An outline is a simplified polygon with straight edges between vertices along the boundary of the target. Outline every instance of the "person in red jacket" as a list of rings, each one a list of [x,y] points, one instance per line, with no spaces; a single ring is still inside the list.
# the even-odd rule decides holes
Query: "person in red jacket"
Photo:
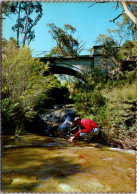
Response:
[[[69,138],[69,141],[73,141],[73,138],[74,140],[77,136],[88,137],[92,137],[94,135],[98,135],[99,131],[99,129],[96,123],[93,121],[89,119],[81,119],[80,117],[76,117],[74,120],[74,123],[78,125],[79,125],[79,129],[74,136]]]

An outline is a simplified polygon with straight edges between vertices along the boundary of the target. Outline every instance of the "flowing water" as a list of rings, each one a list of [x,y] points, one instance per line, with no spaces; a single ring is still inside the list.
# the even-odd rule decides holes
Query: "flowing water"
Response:
[[[22,135],[18,140],[10,136],[2,137],[4,149],[2,151],[2,192],[48,192],[54,193],[81,192],[88,192],[92,193],[95,192],[114,192],[135,193],[135,152],[128,153],[115,150],[111,150],[107,147],[103,146],[99,144],[95,144],[79,141],[72,143],[64,139],[47,137],[33,134]]]

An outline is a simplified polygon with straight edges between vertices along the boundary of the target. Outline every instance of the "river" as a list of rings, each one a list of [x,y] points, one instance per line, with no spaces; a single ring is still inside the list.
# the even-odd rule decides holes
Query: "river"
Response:
[[[2,157],[2,192],[31,192],[60,193],[73,192],[71,193],[80,192],[88,193],[97,192],[114,192],[135,193],[135,170],[136,166],[135,159],[135,151],[128,152],[121,150],[114,150],[97,143],[96,144],[79,141],[72,143],[64,139],[42,136],[34,134],[26,134],[16,139],[12,136],[3,136],[2,139],[3,144]]]

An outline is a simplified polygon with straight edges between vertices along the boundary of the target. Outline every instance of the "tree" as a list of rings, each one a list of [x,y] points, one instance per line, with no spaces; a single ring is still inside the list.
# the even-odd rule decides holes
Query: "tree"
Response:
[[[136,54],[136,41],[126,40],[126,41],[121,47],[119,51],[119,55],[122,60],[126,59],[127,60],[132,60],[132,59]]]
[[[104,72],[111,74],[112,73],[113,75],[113,71],[115,68],[116,72],[119,68],[121,64],[121,62],[119,56],[119,49],[120,49],[118,45],[117,41],[114,40],[113,36],[108,36],[103,34],[99,34],[99,35],[96,40],[95,42],[96,46],[100,46],[100,53],[102,56],[102,58],[100,60],[101,65],[101,69],[102,69],[100,73],[101,73],[103,69],[103,73]],[[89,48],[89,52],[91,50],[92,52],[92,48],[90,50]]]
[[[17,17],[16,23],[12,28],[13,31],[16,32],[17,36],[17,43],[18,47],[20,44],[19,42],[20,38],[20,34],[23,35],[22,42],[22,46],[25,45],[26,41],[28,41],[28,46],[33,39],[34,41],[35,35],[35,33],[33,28],[38,22],[42,16],[42,7],[41,3],[37,2],[33,2],[29,1],[31,2],[21,2],[9,3],[5,2],[3,5],[3,12],[6,16],[11,14],[14,13],[18,16]],[[34,19],[33,13],[34,14],[36,15]]]
[[[107,31],[108,35],[114,38],[118,45],[120,47],[124,41],[131,38],[131,34],[127,31],[127,27],[123,24],[119,22],[118,21],[115,25],[116,28],[112,29],[113,30],[107,29]]]
[[[50,29],[49,33],[50,33],[54,41],[55,40],[57,44],[57,46],[51,51],[55,54],[56,51],[56,55],[61,55],[65,57],[68,56],[76,56],[80,54],[80,53],[83,49],[84,44],[80,45],[82,42],[82,41],[80,42],[74,38],[73,37],[74,33],[76,32],[76,28],[72,27],[71,25],[67,24],[64,25],[64,29],[62,29],[54,25],[56,24],[52,23],[50,24],[48,24],[48,25]]]
[[[129,60],[129,62],[131,61],[133,62],[133,61],[135,61],[135,56],[136,56],[136,41],[127,40],[119,47],[119,45],[117,41],[115,41],[115,39],[113,38],[113,36],[108,36],[109,35],[99,34],[99,36],[97,38],[95,43],[96,43],[96,45],[100,45],[102,47],[100,48],[100,52],[102,56],[102,59],[101,59],[101,67],[108,71],[109,75],[112,75],[112,78],[114,74],[116,74],[119,70],[122,70],[124,66],[123,66],[124,63],[123,62],[124,60]],[[129,63],[130,66],[132,64],[132,69],[134,69],[135,62],[134,62],[134,64],[131,63],[131,64]],[[89,51],[91,50],[92,53],[92,49],[89,49]]]
[[[114,28],[113,30],[107,29],[107,31],[109,34],[109,36],[112,36],[118,44],[120,46],[127,40],[131,40],[135,41],[136,39],[136,26],[132,21],[125,13],[123,10],[122,14],[118,15],[120,16],[118,17],[123,16],[123,18],[122,22],[116,22],[116,24],[115,21],[119,18],[117,17],[112,20],[110,20],[110,21],[115,23],[115,27]],[[131,12],[136,16],[137,15],[136,12],[136,4],[134,3],[128,3],[127,1],[128,8],[130,11]],[[117,3],[112,3],[116,5],[116,9],[121,5],[118,1]]]
[[[124,12],[135,23],[135,25],[137,25],[137,17],[136,16],[137,14],[135,12],[132,14],[131,10],[133,11],[133,8],[131,8],[131,4],[127,4],[127,2],[124,1],[121,1],[122,6],[123,4]],[[135,9],[136,8],[136,1],[135,4],[134,3],[135,7],[134,7],[134,11],[137,11]],[[127,7],[129,6],[130,8]],[[131,8],[131,9],[130,8]],[[135,14],[135,15],[134,15]]]
[[[123,2],[122,0],[121,4],[124,5],[125,5],[123,8],[123,20],[121,24],[122,26],[125,30],[126,32],[127,30],[128,38],[128,40],[130,35],[132,39],[135,40],[136,38],[137,22],[137,12],[136,12],[137,10],[136,3],[132,2]],[[125,10],[125,7],[126,5],[126,9],[128,9],[128,11]],[[134,17],[134,20],[131,19]],[[126,13],[128,12],[129,14]],[[130,15],[131,17],[128,16]]]
[[[2,57],[2,87],[1,91],[2,95],[2,114],[3,130],[7,129],[10,131],[12,127],[14,133],[16,128],[16,134],[24,127],[24,120],[33,119],[36,115],[39,109],[35,110],[35,105],[39,99],[41,94],[46,93],[49,88],[56,87],[59,81],[52,76],[44,77],[44,73],[48,68],[48,66],[38,60],[35,60],[31,55],[30,49],[24,46],[21,49],[17,48],[16,40],[11,37],[10,41],[2,40],[3,44],[2,45],[3,52]]]
[[[129,17],[132,21],[133,22],[137,25],[137,15],[135,11],[136,11],[136,2],[132,2],[120,1],[122,2],[118,2],[114,3],[116,4],[116,9],[118,9],[119,5],[122,5],[123,6],[123,10],[121,14],[120,14],[115,18],[112,20],[110,20],[111,22],[114,21],[113,22],[119,18],[121,16],[125,14]],[[94,6],[96,3],[107,3],[110,1],[104,1],[100,2],[96,2],[89,6],[90,7]]]
[[[101,59],[102,67],[103,68],[108,71],[109,70],[111,70],[119,66],[120,65],[118,55],[119,48],[117,43],[112,36],[108,36],[103,34],[99,34],[99,35],[96,40],[95,43],[96,45],[100,45],[102,46],[100,50],[101,55],[102,53],[103,58]]]
[[[121,38],[120,36],[121,41],[123,38],[124,37],[129,39],[129,37],[133,38],[134,42],[136,39],[137,22],[137,6],[136,2],[128,2],[123,1],[119,2],[113,2],[113,5],[115,5],[115,9],[118,9],[119,7],[123,8],[122,12],[118,16],[113,19],[112,19],[109,21],[115,23],[115,22],[119,17],[123,16],[123,20],[120,24],[119,22],[116,24],[118,28],[117,29],[117,33],[122,34]],[[90,6],[89,7],[93,6],[98,3],[108,3],[109,1],[105,2],[107,1],[103,1],[101,2],[96,2],[94,3]],[[122,33],[123,33],[125,34],[123,35]],[[120,42],[122,43],[122,41]]]
[[[50,24],[48,24],[48,25],[50,29],[49,33],[50,33],[54,41],[55,40],[57,44],[57,46],[52,49],[49,56],[55,55],[59,56],[70,57],[78,56],[83,49],[84,45],[83,43],[81,46],[82,41],[76,40],[73,36],[77,29],[68,24],[65,24],[63,29],[60,28],[54,25],[56,24],[52,23]],[[67,80],[69,89],[72,87],[70,87],[71,83],[71,79],[69,75]],[[60,76],[61,80],[63,78],[64,80],[64,77]],[[66,79],[66,76],[65,77]]]
[[[2,14],[8,17],[11,15],[9,14],[15,14],[17,11],[17,4],[14,2],[2,2],[1,9],[2,7]]]

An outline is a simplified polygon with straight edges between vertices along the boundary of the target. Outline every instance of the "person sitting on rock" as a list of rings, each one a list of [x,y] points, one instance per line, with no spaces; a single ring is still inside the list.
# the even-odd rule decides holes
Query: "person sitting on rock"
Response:
[[[74,124],[75,124],[79,125],[79,129],[74,136],[69,138],[69,141],[73,141],[76,137],[80,136],[81,137],[91,137],[95,135],[98,135],[99,131],[99,129],[96,123],[93,121],[89,119],[81,119],[79,116],[74,119]]]

